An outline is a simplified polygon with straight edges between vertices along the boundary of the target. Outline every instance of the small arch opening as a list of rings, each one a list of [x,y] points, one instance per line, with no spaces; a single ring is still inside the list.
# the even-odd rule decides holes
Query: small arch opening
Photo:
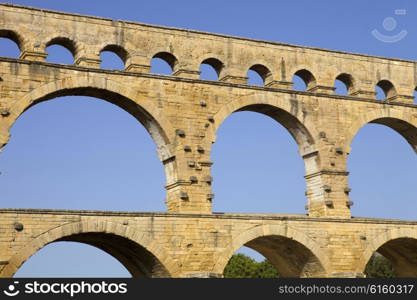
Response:
[[[248,70],[247,75],[247,83],[251,85],[255,85],[262,86],[264,85],[264,81],[262,77],[256,72],[252,70]]]
[[[378,86],[376,86],[375,89],[375,98],[378,100],[385,100],[386,98],[385,94],[382,88]]]
[[[386,100],[396,95],[396,91],[395,88],[391,82],[387,80],[380,80],[376,85],[375,89],[376,95],[376,99],[381,100]]]
[[[307,90],[307,86],[302,78],[296,75],[294,75],[292,80],[293,84],[293,90],[303,91]]]
[[[351,75],[345,73],[341,73],[343,74],[338,75],[335,80],[335,94],[344,95],[349,95],[352,93],[353,89],[353,79]]]
[[[201,63],[200,68],[200,79],[207,80],[218,80],[220,76],[220,74],[224,66],[222,62],[217,59],[213,58],[208,58]]]
[[[128,58],[128,54],[126,50],[122,47],[118,45],[108,45],[102,49],[100,53],[101,61],[100,67],[104,69],[123,70],[125,69],[125,64]]]
[[[337,79],[336,78],[334,85],[335,88],[334,93],[338,95],[348,95],[348,90],[345,84],[341,81]]]
[[[247,83],[253,85],[265,85],[265,82],[268,77],[272,75],[268,68],[262,65],[258,64],[256,64],[249,68],[247,75],[248,79]]]
[[[294,73],[293,80],[293,89],[296,90],[308,90],[315,86],[316,82],[316,80],[313,74],[309,71],[305,69],[301,69]]]
[[[15,32],[6,30],[0,30],[0,56],[14,58],[19,58],[21,53],[21,40],[20,38]]]
[[[150,72],[153,73],[165,75],[172,75],[174,69],[178,62],[175,56],[170,53],[166,52],[160,52],[156,54],[152,57],[151,63],[151,67]]]
[[[74,42],[67,38],[59,37],[53,39],[49,42],[46,45],[47,58],[46,59],[47,62],[63,64],[73,64],[75,59],[76,51],[76,47]]]

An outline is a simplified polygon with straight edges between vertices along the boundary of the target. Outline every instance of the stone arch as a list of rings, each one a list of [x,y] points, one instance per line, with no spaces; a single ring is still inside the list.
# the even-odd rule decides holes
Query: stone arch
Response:
[[[404,137],[410,145],[417,154],[417,118],[410,114],[406,112],[400,112],[396,110],[387,108],[379,108],[381,109],[376,109],[363,115],[360,114],[352,123],[349,127],[348,131],[346,135],[346,149],[349,154],[350,152],[350,146],[353,140],[353,139],[362,127],[369,123],[379,124],[387,126],[394,130]]]
[[[335,77],[335,81],[338,80],[342,82],[346,87],[348,95],[350,95],[355,91],[357,90],[356,81],[352,75],[348,73],[340,73]]]
[[[298,151],[304,163],[306,190],[311,191],[321,184],[321,178],[311,177],[309,175],[318,173],[321,168],[322,160],[319,149],[321,148],[316,144],[316,138],[318,139],[319,135],[312,120],[304,114],[302,106],[298,104],[296,100],[292,100],[282,96],[267,95],[254,93],[249,95],[243,96],[224,105],[214,114],[211,128],[210,137],[213,144],[216,140],[216,134],[221,125],[226,118],[235,112],[244,111],[250,111],[259,113],[268,116],[283,126],[290,134],[298,145]],[[307,198],[307,203],[318,200],[312,198],[313,192],[304,193]]]
[[[322,80],[321,76],[322,77],[323,75],[318,65],[312,64],[310,62],[300,61],[294,64],[292,63],[288,60],[285,61],[289,61],[288,62],[285,69],[286,71],[287,80],[292,82],[296,73],[302,70],[305,70],[312,74],[315,82],[311,82],[311,86],[314,86],[314,84],[319,84]],[[307,87],[306,85],[306,90],[308,90],[309,86]],[[329,71],[332,72],[331,68]]]
[[[27,94],[13,105],[10,109],[10,115],[3,120],[8,121],[4,125],[8,133],[2,133],[3,142],[2,140],[3,147],[6,144],[9,136],[8,132],[14,123],[23,112],[40,102],[63,96],[78,95],[89,96],[103,99],[120,107],[137,119],[147,130],[156,144],[159,157],[162,162],[169,161],[165,165],[167,184],[174,182],[177,177],[176,170],[173,159],[167,160],[174,157],[171,149],[171,145],[175,131],[169,120],[151,103],[145,99],[139,96],[137,89],[131,88],[117,82],[104,78],[92,78],[88,76],[82,76],[62,79],[45,84]]]
[[[398,94],[394,85],[391,81],[384,79],[383,80],[379,80],[376,84],[376,86],[380,87],[383,91],[384,93],[385,99],[388,99],[396,96]]]
[[[218,79],[221,78],[221,75],[225,67],[224,63],[221,60],[214,57],[212,56],[210,56],[202,60],[199,67],[203,64],[205,64],[209,65],[216,71]]]
[[[327,258],[326,254],[317,243],[306,235],[286,225],[258,225],[241,233],[231,240],[229,244],[223,252],[219,254],[219,258],[215,264],[212,272],[221,274],[232,256],[237,250],[243,246],[247,246],[259,252],[267,258],[273,265],[279,269],[280,274],[284,277],[326,277],[328,270],[330,270],[330,262]]]
[[[21,35],[15,31],[14,30],[0,29],[0,37],[9,39],[16,43],[20,49],[22,48],[24,41]]]
[[[125,67],[127,61],[130,57],[130,56],[127,50],[123,47],[119,45],[115,44],[108,44],[101,49],[100,52],[101,53],[105,51],[113,52],[115,54],[121,59]]]
[[[268,69],[271,73],[276,69],[277,65],[274,59],[272,59],[266,55],[250,55],[250,56],[245,59],[245,60],[240,62],[240,67],[245,71],[246,71],[255,65],[260,65]]]
[[[316,78],[310,70],[303,68],[305,69],[300,69],[295,72],[294,72],[293,76],[295,75],[299,77],[304,81],[306,88],[307,91],[311,89],[316,86],[317,83]]]
[[[254,94],[256,95],[247,96],[230,102],[222,107],[214,116],[214,122],[212,142],[214,143],[216,138],[216,132],[224,120],[233,113],[239,111],[254,111],[269,116],[278,122],[286,128],[294,138],[299,147],[300,154],[304,156],[316,151],[315,138],[319,135],[311,122],[300,121],[298,114],[302,114],[302,110],[292,102],[279,97],[268,97]]]
[[[59,36],[51,39],[45,44],[45,49],[50,46],[57,45],[61,46],[68,50],[72,55],[75,63],[78,53],[78,47],[77,43],[73,40],[69,38],[63,36]]]
[[[371,238],[367,239],[368,243],[362,255],[358,265],[358,272],[364,272],[367,264],[369,261],[372,255],[376,251],[383,255],[390,260],[398,277],[417,277],[417,259],[416,255],[417,251],[417,231],[410,228],[399,227],[394,229],[375,232]]]
[[[151,58],[151,60],[154,58],[158,58],[164,60],[171,68],[173,74],[176,70],[176,68],[179,63],[179,61],[177,57],[172,53],[167,51],[158,51],[160,52],[156,52]]]
[[[255,72],[262,78],[264,86],[267,82],[268,78],[272,77],[272,73],[269,68],[262,64],[255,64],[250,67],[249,67],[248,71],[250,70]]]
[[[59,241],[72,241],[84,243],[98,248],[106,252],[114,257],[127,268],[133,277],[172,277],[179,272],[179,265],[170,258],[163,248],[152,238],[141,233],[121,223],[112,222],[97,220],[87,220],[78,222],[70,223],[54,228],[43,233],[33,239],[17,251],[0,273],[0,277],[12,277],[22,264],[38,251],[42,248],[51,243]]]
[[[25,50],[25,42],[22,36],[17,32],[13,30],[1,29],[0,30],[0,38],[5,38],[10,40],[14,42],[18,47],[20,51],[20,56]]]

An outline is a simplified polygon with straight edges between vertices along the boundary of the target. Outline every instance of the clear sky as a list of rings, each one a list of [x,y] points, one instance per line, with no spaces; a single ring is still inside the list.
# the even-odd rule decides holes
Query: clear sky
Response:
[[[132,117],[118,107],[98,99],[83,97],[66,97],[38,104],[23,114],[12,128],[10,142],[0,156],[0,188],[2,192],[1,207],[87,209],[137,211],[165,211],[164,172],[156,154],[156,149],[146,130]],[[10,3],[84,14],[206,31],[288,43],[383,56],[417,60],[417,1],[306,1],[245,1],[160,1],[109,0],[33,1],[15,0]],[[231,115],[220,127],[212,153],[215,201],[214,211],[231,212],[304,213],[305,197],[304,165],[293,139],[281,125],[265,116],[249,112],[241,112]],[[417,220],[417,204],[415,191],[417,159],[411,148],[401,136],[389,128],[379,125],[367,125],[361,129],[352,144],[348,163],[353,216],[360,216],[409,219]],[[127,271],[114,259],[90,246],[61,242],[47,246],[25,263],[17,275],[22,276],[128,276]],[[72,57],[56,45],[48,48],[48,62],[71,63]],[[16,47],[0,38],[0,56],[16,56]],[[103,53],[103,68],[119,68],[121,63],[109,53]],[[390,38],[406,35],[398,41],[391,43],[383,42],[371,33],[376,31]],[[163,63],[155,61],[151,71],[164,73]],[[250,83],[258,83],[254,74],[250,74]],[[211,78],[210,70],[204,70],[204,78]],[[295,88],[302,88],[298,82]]]

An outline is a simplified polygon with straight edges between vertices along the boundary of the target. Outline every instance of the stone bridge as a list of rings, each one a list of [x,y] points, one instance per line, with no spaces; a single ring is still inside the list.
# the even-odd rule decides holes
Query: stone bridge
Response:
[[[17,42],[21,52],[19,59],[0,57],[0,147],[6,146],[10,138],[10,128],[20,115],[38,103],[69,95],[93,96],[117,105],[135,117],[148,131],[155,143],[166,174],[166,213],[145,213],[0,209],[0,276],[11,277],[23,262],[42,247],[55,241],[76,241],[96,246],[114,256],[135,276],[168,277],[219,277],[233,253],[243,245],[253,248],[269,259],[284,276],[361,277],[372,253],[376,250],[391,260],[398,276],[417,276],[417,222],[351,217],[348,178],[346,163],[352,140],[361,127],[369,123],[376,123],[388,126],[403,136],[413,149],[417,150],[417,107],[413,102],[417,81],[416,62],[306,47],[165,27],[43,10],[0,3],[0,36]],[[235,111],[253,111],[269,116],[284,126],[295,140],[305,164],[306,196],[306,215],[217,214],[212,212],[212,201],[216,201],[211,189],[211,147],[216,139],[216,131],[224,120]],[[57,44],[65,47],[74,55],[74,65],[46,63],[46,47]],[[112,51],[124,61],[125,69],[121,71],[100,69],[100,55],[101,51]],[[172,76],[150,74],[150,61],[156,57],[165,60],[172,67]],[[201,80],[198,76],[201,63],[211,65],[218,73],[218,80]],[[247,70],[256,71],[264,81],[263,87],[247,84]],[[300,76],[307,86],[305,91],[292,90],[292,75]],[[334,94],[336,78],[347,86],[348,95]],[[375,91],[377,85],[385,92],[385,99],[377,101]]]

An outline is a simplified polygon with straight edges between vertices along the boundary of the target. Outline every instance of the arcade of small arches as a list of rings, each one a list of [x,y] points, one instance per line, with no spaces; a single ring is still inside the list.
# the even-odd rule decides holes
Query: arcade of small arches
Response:
[[[293,81],[287,82],[281,82],[280,88],[303,90],[314,92],[323,92],[322,88],[334,93],[354,97],[358,96],[358,88],[357,80],[349,73],[341,73],[333,75],[335,87],[320,87],[313,73],[306,68],[295,67],[293,74]],[[72,55],[74,65],[81,65],[80,54],[85,47],[81,42],[75,41],[67,37],[55,37],[37,46],[45,53],[40,56],[42,60],[48,57],[47,49],[51,46],[59,46],[65,49]],[[170,71],[164,71],[167,75],[182,76],[178,70],[178,66],[182,65],[181,60],[176,57],[173,53],[163,51],[150,55],[148,65],[142,65],[140,71],[147,72],[151,71],[152,61],[155,59],[162,61],[169,67]],[[375,85],[375,92],[367,92],[375,99],[390,101],[394,101],[398,95],[395,85],[388,79],[374,79]],[[100,66],[100,57],[101,53],[106,52],[112,53],[119,58],[123,66],[122,70],[127,72],[132,71],[128,66],[131,55],[123,46],[115,44],[108,44],[101,47],[97,54],[97,66]],[[259,79],[255,79],[256,85],[261,85],[274,87],[275,82],[273,73],[269,67],[265,64],[255,63],[248,68],[247,76],[250,76],[250,72],[254,72]],[[27,51],[26,48],[33,48],[32,46],[28,47],[27,43],[21,35],[11,30],[0,30],[0,40],[7,39],[16,44],[20,52],[17,56],[22,58]],[[211,67],[216,78],[211,75],[210,79],[223,81],[226,65],[221,59],[214,57],[209,57],[201,60],[200,65]],[[404,95],[410,99],[416,98],[414,94]],[[198,75],[202,73],[200,66],[200,71],[194,71],[190,72]],[[248,77],[244,77],[242,83],[248,83]],[[294,87],[294,80],[302,83]],[[337,85],[342,86],[342,89],[336,89]],[[417,85],[413,91],[417,91]],[[204,75],[200,77],[208,77]]]

